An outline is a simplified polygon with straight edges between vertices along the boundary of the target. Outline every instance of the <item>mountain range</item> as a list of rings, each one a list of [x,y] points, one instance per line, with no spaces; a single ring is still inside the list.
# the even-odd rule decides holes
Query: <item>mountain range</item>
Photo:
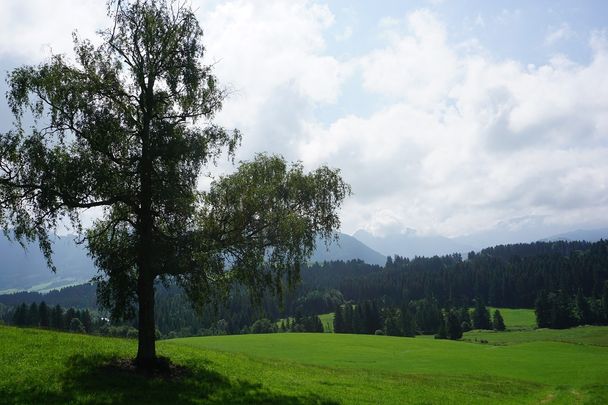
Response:
[[[53,238],[54,261],[58,271],[53,274],[47,267],[43,256],[35,244],[27,246],[25,251],[19,244],[11,242],[4,236],[0,236],[0,293],[28,290],[41,292],[89,281],[97,273],[84,247],[75,243],[73,236],[57,237]],[[388,256],[398,255],[404,257],[444,255],[455,253],[459,253],[466,257],[466,253],[501,243],[497,242],[485,245],[468,243],[476,238],[454,238],[420,235],[412,230],[402,233],[383,236],[377,236],[360,229],[352,236],[340,232],[337,241],[332,241],[326,245],[322,240],[317,240],[317,247],[309,262],[316,262],[359,259],[369,264],[384,265]],[[592,242],[608,238],[608,228],[588,230],[578,230],[557,234],[536,240],[550,241],[561,240],[584,240]]]
[[[90,280],[96,272],[91,260],[88,256],[84,246],[76,244],[73,237],[52,237],[54,254],[53,260],[58,272],[54,273],[47,267],[46,261],[36,243],[27,245],[25,251],[17,242],[12,242],[2,235],[0,239],[0,292],[6,292],[26,290],[46,291],[70,285],[79,284]]]
[[[375,236],[363,230],[358,230],[353,236],[357,239],[373,249],[381,253],[385,256],[392,256],[396,254],[403,257],[412,258],[418,256],[425,256],[446,255],[455,253],[459,253],[465,256],[469,251],[476,250],[473,246],[462,243],[456,240],[441,236],[435,236],[419,235],[413,230],[403,233],[392,234],[384,236]]]

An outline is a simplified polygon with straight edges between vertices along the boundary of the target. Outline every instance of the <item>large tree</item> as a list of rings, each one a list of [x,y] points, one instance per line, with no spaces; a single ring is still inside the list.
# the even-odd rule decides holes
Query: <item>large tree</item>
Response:
[[[235,173],[215,179],[208,192],[197,191],[197,183],[203,169],[214,164],[223,153],[232,157],[241,137],[238,131],[229,131],[213,123],[214,114],[219,110],[226,95],[208,66],[203,65],[202,31],[191,9],[161,0],[110,1],[111,28],[101,33],[102,43],[99,47],[74,35],[75,62],[57,54],[38,66],[24,66],[9,73],[8,103],[15,117],[15,129],[0,136],[0,227],[21,243],[37,240],[53,271],[51,233],[69,219],[85,240],[98,268],[98,299],[118,317],[137,314],[139,325],[138,366],[149,367],[155,364],[154,286],[157,281],[179,283],[197,306],[226,293],[234,281],[248,286],[257,298],[268,288],[278,293],[298,280],[300,264],[312,253],[316,236],[331,237],[340,224],[336,211],[350,191],[337,172],[324,166],[307,174],[300,164],[289,165],[279,156],[260,155],[241,165]],[[93,225],[85,229],[81,219],[83,210],[101,206],[103,213]],[[24,124],[32,118],[34,125]]]

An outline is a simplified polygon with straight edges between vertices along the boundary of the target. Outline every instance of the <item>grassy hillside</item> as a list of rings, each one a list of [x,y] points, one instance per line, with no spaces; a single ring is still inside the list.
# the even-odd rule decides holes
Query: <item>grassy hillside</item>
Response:
[[[495,310],[499,309],[508,330],[524,330],[531,329],[536,327],[536,320],[535,313],[533,309],[521,309],[499,308],[488,307],[491,317]]]
[[[608,326],[582,326],[564,330],[548,329],[541,329],[522,331],[510,331],[504,332],[482,331],[475,330],[464,334],[463,340],[472,342],[484,340],[491,344],[498,345],[508,345],[531,342],[558,342],[599,346],[603,346],[608,347]]]
[[[598,371],[608,374],[608,349],[589,345],[575,345],[556,342],[535,342],[506,346],[484,345],[442,340],[361,335],[319,334],[274,334],[270,335],[251,335],[177,339],[170,343],[191,347],[236,352],[242,352],[261,357],[295,361],[306,364],[345,368],[360,368],[405,373],[450,374],[467,374],[490,375],[506,378],[519,379],[553,385],[584,384],[592,381],[600,382]]]
[[[12,404],[23,403],[175,403],[196,404],[253,403],[302,404],[325,403],[511,403],[605,403],[608,399],[608,347],[554,342],[535,342],[502,346],[459,342],[360,335],[302,334],[249,335],[177,339],[158,342],[159,353],[188,368],[178,380],[147,379],[116,367],[116,360],[134,355],[136,341],[34,330],[0,327],[0,402]]]

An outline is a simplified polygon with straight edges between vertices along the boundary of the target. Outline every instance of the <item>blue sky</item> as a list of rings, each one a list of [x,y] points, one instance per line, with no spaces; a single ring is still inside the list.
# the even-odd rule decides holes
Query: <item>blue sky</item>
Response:
[[[355,193],[342,210],[343,231],[351,234],[360,228],[379,235],[404,232],[409,228],[419,233],[459,236],[483,232],[528,235],[530,239],[573,229],[608,227],[608,3],[603,1],[303,1],[191,1],[203,28],[208,52],[205,61],[214,63],[217,76],[232,92],[217,122],[243,130],[244,140],[237,158],[248,159],[260,151],[279,153],[310,168],[323,164],[339,167]],[[25,63],[38,63],[54,52],[70,54],[71,31],[76,28],[83,37],[94,37],[95,29],[107,26],[103,2],[95,0],[20,1],[10,0],[0,3],[0,69],[5,71]],[[0,131],[11,127],[6,105],[0,102]],[[233,170],[229,163],[222,163],[212,174]],[[209,184],[211,178],[201,178],[201,188]]]

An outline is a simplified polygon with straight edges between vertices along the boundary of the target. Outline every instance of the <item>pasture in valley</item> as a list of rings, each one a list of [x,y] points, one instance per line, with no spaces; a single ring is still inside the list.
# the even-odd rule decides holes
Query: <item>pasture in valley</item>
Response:
[[[7,403],[165,403],[169,401],[194,404],[245,403],[493,403],[598,403],[608,402],[608,327],[582,327],[565,330],[522,330],[498,333],[475,331],[466,333],[463,341],[435,340],[428,336],[412,338],[324,333],[320,334],[296,333],[202,337],[167,340],[158,342],[159,353],[184,368],[178,378],[165,379],[161,376],[149,379],[120,367],[122,359],[129,358],[135,350],[137,341],[30,329],[0,327],[0,398]],[[504,310],[506,320],[510,319],[509,310]]]

